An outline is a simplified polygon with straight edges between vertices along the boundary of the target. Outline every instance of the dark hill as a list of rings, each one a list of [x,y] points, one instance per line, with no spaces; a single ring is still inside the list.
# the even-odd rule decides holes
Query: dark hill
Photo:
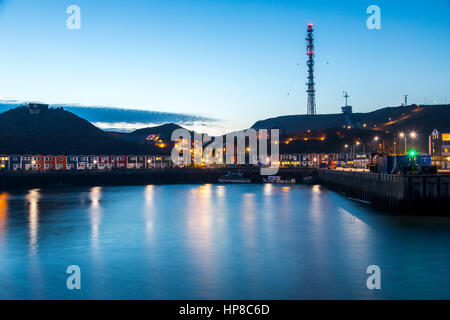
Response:
[[[351,144],[355,141],[361,141],[369,151],[372,147],[376,149],[376,145],[373,141],[374,136],[384,137],[386,149],[393,151],[394,135],[396,138],[397,148],[404,147],[404,142],[397,137],[400,132],[417,132],[417,138],[412,141],[408,141],[408,145],[415,148],[424,153],[428,152],[428,135],[436,128],[441,130],[450,128],[450,105],[439,105],[425,106],[411,105],[413,106],[389,107],[366,113],[354,113],[349,115],[339,114],[317,115],[300,115],[286,116],[268,119],[256,122],[251,128],[258,129],[266,129],[277,128],[285,139],[290,137],[294,140],[287,146],[283,146],[281,150],[301,152],[309,150],[316,152],[341,152],[344,144]],[[324,136],[326,140],[319,140]]]
[[[128,154],[145,152],[149,149],[136,144],[126,143],[94,126],[89,122],[67,111],[62,108],[48,109],[41,110],[38,114],[31,114],[28,107],[19,107],[0,114],[0,147],[1,153],[8,154]]]
[[[117,132],[110,132],[110,134],[125,142],[138,144],[147,146],[155,143],[155,141],[150,141],[146,139],[151,135],[153,135],[167,144],[167,148],[161,150],[161,149],[158,150],[160,154],[169,154],[172,146],[171,139],[172,132],[177,129],[183,128],[181,126],[171,123],[158,126],[139,129],[129,133]]]
[[[167,123],[169,124],[165,124],[158,126],[146,128],[136,130],[130,133],[132,135],[147,135],[154,134],[159,135],[162,139],[169,140],[171,139],[171,135],[173,131],[177,129],[181,129],[182,127],[178,125],[171,123]]]

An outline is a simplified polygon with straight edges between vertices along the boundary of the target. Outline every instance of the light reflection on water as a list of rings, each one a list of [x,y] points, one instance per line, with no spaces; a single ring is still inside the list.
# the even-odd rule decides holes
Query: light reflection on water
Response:
[[[0,298],[35,298],[76,299],[82,298],[187,299],[315,299],[369,299],[450,298],[450,219],[399,217],[381,214],[318,186],[246,185],[215,185],[207,184],[131,187],[105,187],[32,190],[25,193],[0,192]],[[381,291],[369,291],[366,287],[366,267],[372,264],[380,265],[383,277]],[[82,290],[77,292],[66,290],[66,267],[75,264],[82,269]]]
[[[9,197],[9,193],[5,192],[1,192],[3,193],[0,193],[0,240],[1,242],[7,229],[7,225],[9,208],[9,201],[8,203]]]
[[[101,210],[100,201],[102,189],[101,187],[93,187],[90,191],[91,208],[90,209],[91,232],[91,240],[92,247],[97,248],[98,246],[99,228],[101,216]]]
[[[146,234],[147,238],[151,238],[151,237],[153,233],[154,207],[154,187],[153,185],[149,185],[145,187],[144,192],[145,203],[144,210],[144,215],[146,230]]]
[[[29,244],[30,254],[34,255],[37,251],[38,247],[37,239],[38,235],[39,211],[38,203],[40,196],[39,189],[35,189],[28,192],[27,198],[29,205],[29,217],[28,221],[29,227]]]

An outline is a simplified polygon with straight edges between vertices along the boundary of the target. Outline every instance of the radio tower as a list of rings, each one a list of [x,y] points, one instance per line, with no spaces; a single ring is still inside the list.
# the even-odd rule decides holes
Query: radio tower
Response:
[[[308,59],[307,64],[308,68],[307,87],[308,98],[307,107],[307,115],[316,115],[315,87],[314,78],[314,55],[315,55],[314,51],[313,24],[308,24],[307,35],[306,39],[307,43],[307,53]]]

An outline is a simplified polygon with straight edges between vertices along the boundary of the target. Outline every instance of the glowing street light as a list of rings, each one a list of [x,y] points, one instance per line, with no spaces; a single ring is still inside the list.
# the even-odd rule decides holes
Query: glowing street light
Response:
[[[384,154],[384,148],[385,150],[384,145],[384,138],[381,138],[382,140],[382,154]],[[376,136],[374,138],[375,143],[376,142],[378,142],[380,140],[380,137]]]
[[[404,138],[405,155],[409,154],[408,153],[407,148],[407,139],[408,135],[403,132],[400,132],[399,135],[400,138]],[[411,131],[409,134],[409,136],[411,139],[415,139],[417,137],[417,133],[415,131]]]
[[[406,142],[407,137],[402,131],[399,135],[400,138],[404,138],[404,142],[405,154],[407,154],[407,140]]]
[[[356,153],[356,147],[360,145],[361,143],[360,141],[356,141],[352,144],[352,148],[351,152],[354,156]]]

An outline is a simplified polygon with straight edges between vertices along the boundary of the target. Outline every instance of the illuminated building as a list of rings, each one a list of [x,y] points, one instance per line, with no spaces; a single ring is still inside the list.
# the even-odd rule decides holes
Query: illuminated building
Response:
[[[9,168],[9,156],[0,155],[0,171],[3,170],[8,170]]]
[[[450,130],[444,130],[440,132],[436,129],[429,135],[429,153],[432,157],[433,164],[437,165],[439,167],[446,169],[450,169]]]

